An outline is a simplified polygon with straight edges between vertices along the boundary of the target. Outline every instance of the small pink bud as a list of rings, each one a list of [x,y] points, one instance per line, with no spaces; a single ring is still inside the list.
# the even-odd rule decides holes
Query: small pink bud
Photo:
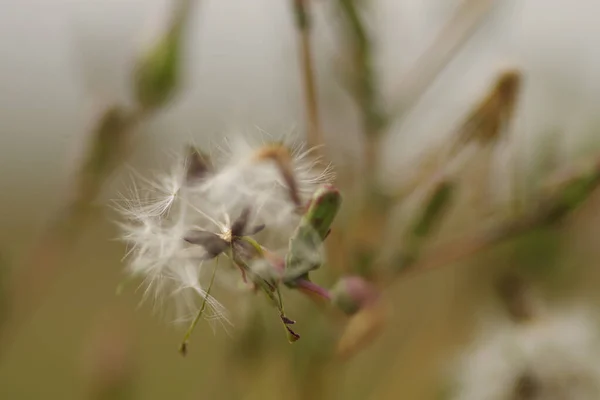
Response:
[[[332,298],[332,302],[345,313],[349,315],[353,315],[376,300],[378,296],[378,292],[374,285],[363,278],[358,276],[349,276],[341,279],[334,287],[331,292]]]

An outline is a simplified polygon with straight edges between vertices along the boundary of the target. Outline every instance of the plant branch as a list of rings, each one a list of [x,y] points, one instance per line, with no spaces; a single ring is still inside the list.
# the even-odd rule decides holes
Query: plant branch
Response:
[[[600,156],[590,164],[568,169],[558,174],[556,179],[540,195],[540,200],[518,215],[498,224],[445,245],[420,259],[408,258],[399,253],[394,259],[397,263],[394,268],[397,272],[397,278],[428,271],[461,261],[503,242],[517,237],[530,231],[560,222],[588,198],[597,188],[600,184]]]

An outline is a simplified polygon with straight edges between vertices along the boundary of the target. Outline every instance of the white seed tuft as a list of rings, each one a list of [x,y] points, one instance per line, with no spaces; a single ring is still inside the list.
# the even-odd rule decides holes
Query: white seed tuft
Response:
[[[299,204],[306,204],[318,185],[329,182],[334,177],[331,168],[317,169],[319,158],[313,156],[314,151],[298,143],[294,144],[259,142],[254,143],[245,138],[238,137],[225,140],[225,144],[212,153],[211,167],[197,179],[189,180],[187,156],[177,157],[174,166],[168,173],[155,175],[151,180],[136,172],[130,193],[117,202],[116,208],[124,218],[119,223],[122,233],[121,239],[127,243],[127,270],[131,275],[143,277],[144,299],[150,298],[159,306],[167,299],[174,300],[178,321],[188,321],[194,317],[206,297],[207,306],[204,319],[229,321],[225,308],[212,296],[207,296],[207,285],[216,261],[208,250],[201,245],[184,240],[191,231],[211,232],[226,243],[232,242],[231,226],[244,210],[249,210],[248,227],[266,225],[265,232],[261,232],[261,246],[277,247],[285,245],[300,219]],[[241,281],[239,270],[225,265],[218,270],[217,281],[230,282],[233,271]],[[222,264],[229,264],[227,259]]]

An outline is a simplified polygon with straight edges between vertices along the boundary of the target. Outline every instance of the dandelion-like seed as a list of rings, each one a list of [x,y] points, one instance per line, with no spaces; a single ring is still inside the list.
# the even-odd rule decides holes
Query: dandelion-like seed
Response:
[[[291,238],[307,209],[310,199],[320,185],[328,182],[333,176],[331,169],[316,170],[318,159],[312,157],[312,150],[277,142],[252,143],[242,138],[234,138],[218,149],[216,157],[210,157],[195,148],[189,147],[184,157],[180,157],[168,174],[159,174],[153,179],[139,178],[144,186],[134,184],[130,194],[117,207],[124,219],[121,223],[122,239],[128,244],[128,272],[143,279],[145,286],[144,298],[151,296],[158,305],[168,298],[174,298],[179,321],[192,321],[181,347],[181,352],[185,354],[191,333],[200,319],[229,321],[226,309],[210,293],[219,276],[238,271],[240,279],[255,290],[264,292],[277,309],[290,341],[295,341],[299,337],[290,327],[294,322],[285,315],[279,285],[283,277],[286,262],[284,258],[269,250],[269,236],[276,238],[272,245],[277,247]],[[253,237],[259,233],[263,239],[260,243]],[[310,250],[315,253],[319,250],[314,245]],[[234,268],[219,267],[228,264]],[[306,255],[315,259],[314,254]]]
[[[502,400],[531,399],[541,400],[566,399],[589,400],[600,398],[600,356],[599,337],[595,319],[584,309],[574,308],[566,312],[553,314],[522,324],[515,325],[505,324],[485,330],[481,340],[477,341],[463,360],[459,378],[459,391],[454,398],[458,400],[473,400],[477,399]]]

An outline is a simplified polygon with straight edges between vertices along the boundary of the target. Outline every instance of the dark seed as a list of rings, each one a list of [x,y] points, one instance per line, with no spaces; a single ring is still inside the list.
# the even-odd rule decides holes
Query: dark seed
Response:
[[[186,183],[191,184],[200,180],[204,178],[211,171],[211,167],[210,162],[207,156],[197,149],[189,145],[188,151],[188,155],[186,169]]]
[[[231,228],[231,232],[232,236],[238,236],[236,237],[244,236],[248,223],[250,216],[250,207],[245,207],[238,218],[234,222]]]
[[[195,230],[190,232],[184,239],[186,241],[192,244],[200,245],[206,250],[207,254],[207,259],[213,258],[219,255],[229,247],[229,243],[217,235],[211,232],[199,230]]]

